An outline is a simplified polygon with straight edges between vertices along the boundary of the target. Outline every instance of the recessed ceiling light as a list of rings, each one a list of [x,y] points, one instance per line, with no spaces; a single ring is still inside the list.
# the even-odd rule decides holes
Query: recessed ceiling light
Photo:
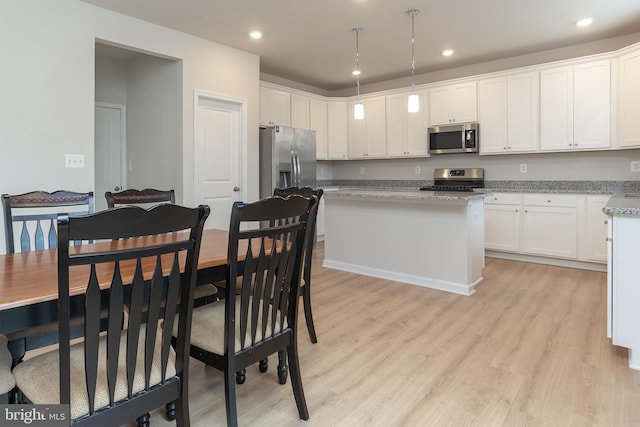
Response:
[[[581,27],[585,27],[590,25],[593,21],[593,19],[591,18],[585,18],[578,20],[575,24],[576,26]]]
[[[259,31],[253,31],[249,34],[251,38],[256,39],[260,39],[262,37],[262,33]]]
[[[449,56],[453,55],[454,51],[450,49],[446,49],[448,50],[444,50],[442,53],[443,56]]]

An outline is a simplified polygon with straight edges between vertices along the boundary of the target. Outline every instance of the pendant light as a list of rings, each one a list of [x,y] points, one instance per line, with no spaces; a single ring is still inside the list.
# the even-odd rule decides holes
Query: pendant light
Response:
[[[412,59],[411,68],[411,93],[408,98],[408,112],[411,113],[419,112],[420,107],[419,104],[419,96],[415,94],[415,84],[414,80],[415,70],[415,44],[414,23],[414,19],[416,15],[420,12],[418,9],[412,9],[406,12],[411,16],[412,25],[411,36]]]
[[[364,107],[360,100],[360,85],[359,78],[360,74],[359,61],[359,33],[363,29],[359,27],[351,29],[355,32],[356,38],[356,69],[351,73],[356,76],[357,86],[357,101],[354,107],[354,120],[360,120],[364,119]]]

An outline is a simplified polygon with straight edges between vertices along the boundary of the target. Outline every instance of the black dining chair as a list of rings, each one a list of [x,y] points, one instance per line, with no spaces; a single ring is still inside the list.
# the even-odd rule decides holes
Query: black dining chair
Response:
[[[12,364],[12,358],[7,346],[8,340],[5,335],[0,335],[0,404],[5,404],[9,403],[10,396],[15,387],[15,379],[11,372]]]
[[[176,415],[177,426],[189,426],[188,377],[192,307],[203,227],[209,212],[208,205],[193,209],[171,204],[162,204],[149,209],[130,206],[112,209],[81,217],[72,217],[63,214],[58,217],[58,286],[59,348],[30,358],[14,368],[13,373],[26,402],[34,404],[70,404],[71,425],[120,425],[138,417],[138,426],[149,426],[149,411],[173,401],[177,402]],[[71,343],[70,288],[77,292],[78,285],[82,285],[84,295],[83,342]],[[103,240],[107,241],[77,248],[69,244],[74,240]],[[127,323],[122,321],[125,308],[128,312]],[[174,329],[178,331],[172,345],[171,333]],[[100,322],[107,319],[107,327],[103,331]]]
[[[312,313],[311,300],[311,276],[313,253],[315,242],[318,207],[323,194],[323,189],[314,189],[310,187],[290,187],[286,188],[278,188],[274,189],[274,196],[279,196],[284,197],[295,194],[305,197],[315,196],[318,202],[309,216],[309,221],[307,227],[307,244],[305,248],[303,277],[300,292],[303,299],[303,304],[306,323],[309,336],[312,343],[317,343],[317,337]]]
[[[235,202],[232,208],[229,233],[227,279],[222,300],[194,309],[192,323],[191,356],[223,372],[224,376],[227,422],[228,426],[237,426],[236,394],[234,377],[236,372],[275,353],[288,361],[289,373],[285,363],[277,372],[282,385],[290,374],[294,397],[300,418],[306,421],[309,417],[303,390],[297,347],[298,290],[300,285],[307,227],[310,213],[317,203],[317,199],[298,196],[284,197],[271,197],[252,203]],[[174,337],[179,337],[179,333],[174,329]]]
[[[94,213],[94,197],[93,192],[82,193],[61,190],[50,193],[43,191],[37,191],[16,195],[3,194],[2,198],[4,217],[6,253],[25,252],[33,250],[41,250],[56,247],[57,239],[57,234],[55,221],[58,213],[65,211],[70,212],[70,208],[75,210],[71,215],[82,215]],[[19,248],[15,246],[16,239],[19,243]]]
[[[36,191],[15,195],[3,194],[2,199],[4,218],[6,252],[10,253],[36,251],[57,248],[57,226],[56,221],[58,213],[66,211],[72,215],[86,215],[94,212],[94,196],[92,192],[82,193],[62,190],[49,193],[45,191]],[[9,348],[13,357],[13,365],[20,363],[27,351],[37,349],[57,342],[57,324],[42,325],[38,333],[27,335],[22,331],[7,334]],[[15,390],[11,397],[11,402],[16,402],[20,399]]]
[[[118,192],[113,192],[107,191],[105,194],[108,208],[112,208],[125,205],[134,206],[148,207],[155,204],[166,203],[175,204],[175,192],[173,189],[167,190],[160,190],[151,188],[147,188],[142,190],[134,189],[129,189]],[[194,305],[198,306],[210,303],[218,300],[218,288],[212,284],[202,284],[196,288],[196,292],[194,301]]]

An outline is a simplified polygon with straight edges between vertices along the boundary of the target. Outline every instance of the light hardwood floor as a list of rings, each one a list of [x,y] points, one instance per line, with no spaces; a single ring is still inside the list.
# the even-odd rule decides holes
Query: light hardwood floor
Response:
[[[315,252],[312,286],[313,304],[319,343],[313,346],[309,341],[302,314],[299,332],[299,348],[305,394],[310,413],[309,426],[640,426],[640,372],[628,369],[627,349],[615,347],[606,336],[606,273],[487,258],[483,281],[469,297],[322,268],[323,247],[320,243]],[[260,374],[256,366],[247,370],[247,383],[238,387],[239,424],[243,426],[300,426],[290,383],[279,385],[275,373],[276,357],[272,357],[267,374]],[[226,425],[222,374],[193,360],[190,375],[191,425],[206,427]],[[173,425],[164,419],[162,411],[155,411],[151,421],[154,427]]]

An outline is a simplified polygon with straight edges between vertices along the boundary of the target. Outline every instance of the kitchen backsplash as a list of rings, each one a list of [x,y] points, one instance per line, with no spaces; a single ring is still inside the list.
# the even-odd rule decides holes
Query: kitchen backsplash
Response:
[[[640,181],[495,181],[487,180],[484,187],[488,190],[499,192],[549,192],[591,194],[618,194],[623,193],[640,194]],[[434,180],[363,180],[318,180],[317,186],[322,188],[333,187],[370,187],[383,189],[396,188],[418,188],[425,185],[432,185]]]

